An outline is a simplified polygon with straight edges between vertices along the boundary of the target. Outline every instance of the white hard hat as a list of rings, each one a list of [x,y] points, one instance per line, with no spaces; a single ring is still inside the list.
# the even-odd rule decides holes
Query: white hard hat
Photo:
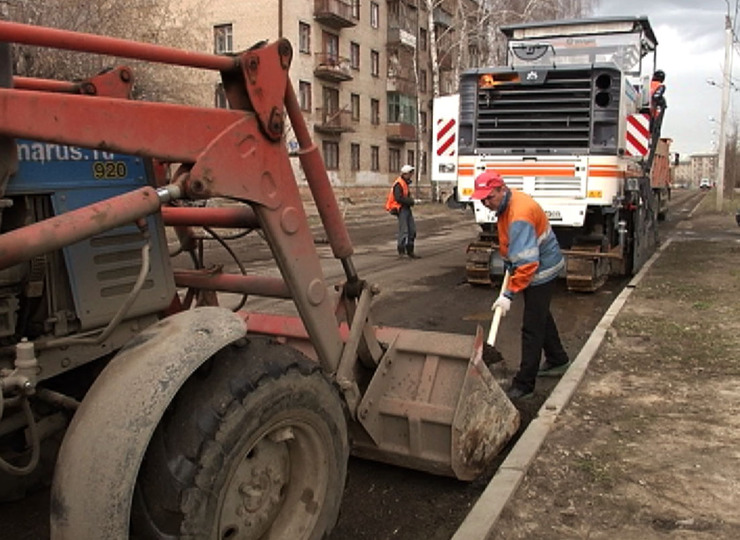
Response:
[[[404,174],[413,172],[415,170],[413,166],[409,165],[405,165],[400,169],[401,174]]]

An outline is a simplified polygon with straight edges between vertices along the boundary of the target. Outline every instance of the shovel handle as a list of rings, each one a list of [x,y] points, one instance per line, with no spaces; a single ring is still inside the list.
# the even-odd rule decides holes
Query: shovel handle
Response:
[[[494,346],[499,326],[502,316],[501,308],[497,306],[494,310],[493,318],[487,340],[488,345]],[[501,288],[499,296],[505,292],[508,286],[509,279],[510,275],[507,269],[504,274]]]

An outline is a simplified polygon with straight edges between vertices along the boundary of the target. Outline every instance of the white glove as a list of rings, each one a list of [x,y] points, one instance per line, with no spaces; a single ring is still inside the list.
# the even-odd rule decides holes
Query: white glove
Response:
[[[501,310],[501,315],[504,316],[507,314],[511,306],[511,299],[501,294],[497,299],[492,306],[492,311],[499,307]]]

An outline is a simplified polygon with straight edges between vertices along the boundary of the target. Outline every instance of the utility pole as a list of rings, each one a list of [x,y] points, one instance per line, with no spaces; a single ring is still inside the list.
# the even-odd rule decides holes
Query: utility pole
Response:
[[[732,72],[732,27],[729,15],[728,13],[725,18],[725,56],[723,72],[722,97],[722,101],[720,123],[719,146],[719,156],[716,192],[716,211],[722,211],[723,205],[725,178],[726,148],[726,118],[729,106],[730,93],[732,82],[731,74]]]
[[[422,135],[421,122],[421,112],[422,103],[421,86],[419,83],[421,65],[426,66],[426,62],[421,63],[422,59],[420,53],[420,18],[419,14],[421,7],[417,1],[415,11],[416,15],[414,23],[415,25],[415,32],[414,65],[416,84],[416,117],[415,121],[416,127],[415,156],[415,163],[413,164],[415,168],[416,194],[417,199],[421,197],[420,189],[421,169],[421,147],[422,143],[421,139]]]

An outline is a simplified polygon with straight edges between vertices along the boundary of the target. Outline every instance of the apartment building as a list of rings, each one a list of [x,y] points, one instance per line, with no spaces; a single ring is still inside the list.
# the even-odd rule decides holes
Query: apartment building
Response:
[[[401,166],[408,163],[417,167],[417,180],[420,185],[429,185],[432,90],[430,19],[424,0],[254,0],[248,3],[229,0],[204,6],[203,32],[213,32],[214,53],[225,53],[243,50],[262,40],[274,41],[280,37],[287,38],[293,46],[294,54],[290,76],[315,144],[320,148],[332,183],[336,186],[386,186],[397,176]],[[203,83],[202,100],[204,104],[227,107],[227,103],[218,79],[214,77]],[[438,34],[450,39],[450,31],[444,32],[452,23],[453,15],[441,7],[436,9],[432,19]],[[297,144],[289,128],[285,137],[290,150],[297,150]],[[440,70],[451,71],[452,55],[446,54]],[[299,181],[303,180],[300,168],[296,162],[293,166]]]
[[[673,177],[672,182],[675,187],[689,187],[692,183],[696,183],[693,179],[691,159],[683,159],[673,168]]]
[[[692,186],[698,186],[701,179],[704,178],[708,178],[713,183],[717,180],[718,168],[718,154],[715,152],[711,153],[696,153],[690,155],[691,167],[691,177],[688,182]]]

